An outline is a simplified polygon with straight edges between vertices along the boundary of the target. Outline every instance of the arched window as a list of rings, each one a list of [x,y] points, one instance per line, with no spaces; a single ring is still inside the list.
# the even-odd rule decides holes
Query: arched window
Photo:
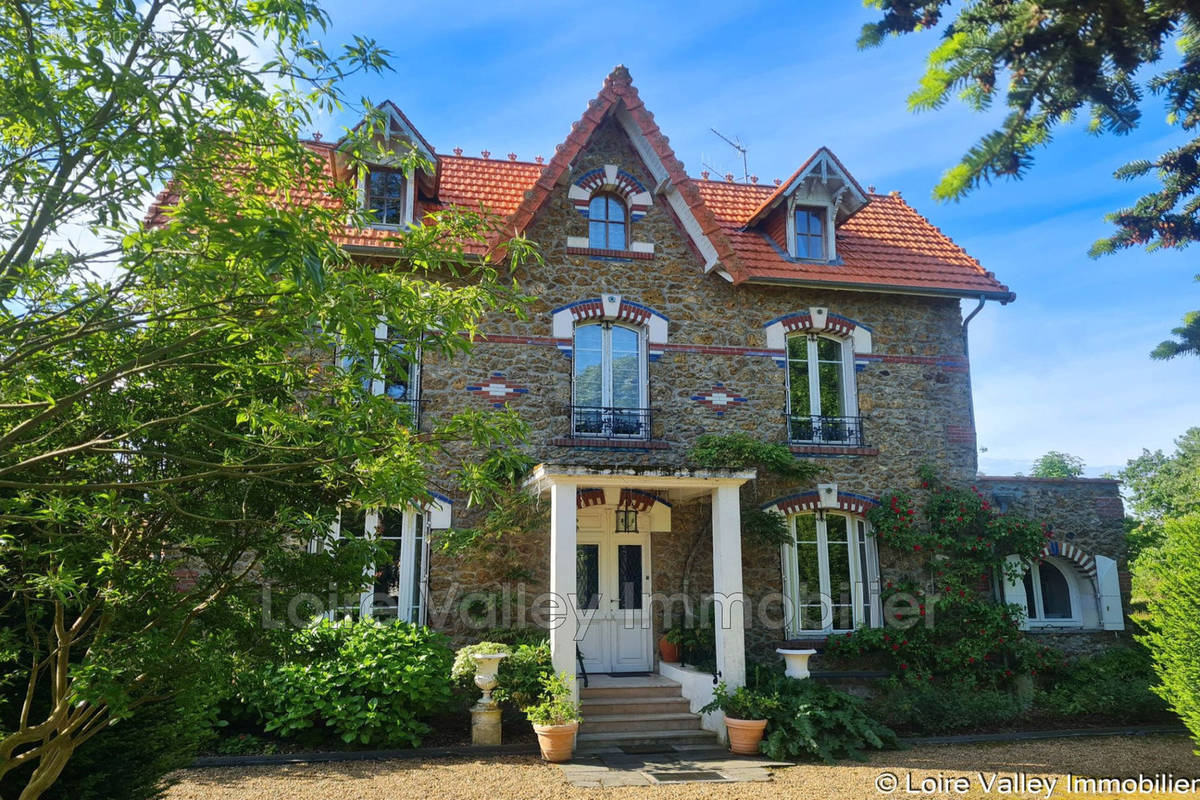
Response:
[[[874,536],[870,534],[865,520],[851,515],[820,511],[789,516],[791,541],[783,547],[782,559],[785,595],[788,599],[791,613],[788,633],[793,636],[851,630],[861,626],[879,624],[878,597],[878,568]]]
[[[594,195],[589,202],[589,247],[598,249],[623,250],[627,249],[627,211],[625,203],[616,195],[605,192]]]
[[[577,436],[648,438],[650,431],[647,403],[646,354],[643,331],[606,321],[576,325],[574,333],[573,416],[573,432]]]
[[[1073,576],[1069,576],[1065,569],[1050,559],[1045,559],[1030,568],[1023,577],[1028,621],[1032,624],[1065,624],[1078,623],[1080,619],[1078,592],[1074,584]]]
[[[790,441],[804,443],[824,443],[862,446],[863,440],[860,419],[857,415],[852,348],[847,341],[810,333],[793,335],[787,338],[787,409]]]

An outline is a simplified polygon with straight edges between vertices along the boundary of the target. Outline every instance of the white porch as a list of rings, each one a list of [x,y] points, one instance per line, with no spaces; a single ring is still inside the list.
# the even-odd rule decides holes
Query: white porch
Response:
[[[745,654],[739,486],[755,477],[755,470],[671,470],[631,467],[594,468],[543,463],[535,468],[526,486],[539,494],[549,494],[551,503],[550,642],[555,671],[577,675],[576,648],[580,638],[580,610],[577,605],[578,489],[599,489],[618,492],[624,488],[653,493],[671,502],[687,502],[706,496],[711,498],[712,514],[714,639],[717,669],[722,679],[731,687],[745,684]]]

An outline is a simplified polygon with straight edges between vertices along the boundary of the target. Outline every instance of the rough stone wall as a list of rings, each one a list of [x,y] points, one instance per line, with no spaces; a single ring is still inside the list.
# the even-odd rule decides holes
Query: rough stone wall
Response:
[[[530,423],[532,434],[526,449],[539,461],[583,465],[682,466],[691,443],[701,434],[745,432],[765,441],[785,442],[785,371],[770,357],[749,352],[766,348],[764,324],[776,317],[819,305],[868,326],[874,332],[871,359],[857,374],[859,410],[865,417],[866,444],[879,454],[820,458],[824,481],[836,481],[842,491],[875,497],[892,488],[920,493],[917,466],[928,462],[950,481],[969,481],[976,472],[976,455],[959,303],[956,299],[751,285],[734,286],[716,274],[704,275],[702,263],[661,198],[631,227],[629,240],[653,242],[655,255],[649,260],[614,260],[567,254],[566,236],[587,236],[587,221],[575,211],[564,186],[557,188],[527,234],[541,244],[546,263],[525,265],[516,276],[523,291],[535,295],[526,320],[496,313],[483,322],[484,336],[472,353],[449,362],[430,357],[423,366],[422,393],[425,419],[436,418],[462,408],[486,408],[498,399],[470,388],[500,379],[513,390],[501,399]],[[561,354],[552,340],[551,311],[558,306],[611,292],[654,309],[669,319],[669,340],[661,359],[649,364],[650,403],[654,414],[653,437],[663,448],[638,451],[573,448],[551,444],[551,440],[569,435],[572,361]],[[655,183],[622,132],[611,121],[604,124],[572,167],[572,179],[593,168],[615,163],[652,189]],[[652,553],[656,581],[678,582],[680,541],[688,539],[691,510],[677,507],[673,516],[679,535],[655,536]],[[755,599],[780,590],[779,551],[746,546],[745,580],[746,590]],[[433,553],[430,590],[444,594],[452,582],[469,583],[482,577]],[[691,398],[719,383],[747,401],[727,406],[723,416]],[[696,575],[711,583],[711,540],[695,563]],[[751,641],[778,639],[776,631],[751,628]],[[522,554],[532,562],[548,562],[548,548]],[[781,487],[771,497],[815,488],[815,484]],[[469,524],[460,502],[455,505],[455,526]],[[892,568],[886,552],[880,555],[886,576]],[[694,515],[707,514],[707,505],[697,504]]]
[[[1064,544],[1070,544],[1090,555],[1102,555],[1116,560],[1127,627],[1130,596],[1130,581],[1124,525],[1124,510],[1117,480],[1105,479],[1056,479],[979,476],[977,486],[1003,511],[1022,514],[1050,525],[1052,539]],[[1078,653],[1097,651],[1128,634],[1123,632],[1082,633],[1034,631],[1032,635],[1060,649]]]

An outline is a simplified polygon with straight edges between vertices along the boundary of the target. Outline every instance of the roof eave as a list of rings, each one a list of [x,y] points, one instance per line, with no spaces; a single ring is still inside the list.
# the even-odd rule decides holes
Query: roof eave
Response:
[[[962,299],[983,299],[996,301],[1004,305],[1016,300],[1016,294],[1008,290],[973,290],[944,287],[917,287],[889,284],[874,284],[840,281],[782,278],[749,277],[739,283],[762,285],[772,285],[811,288],[823,288],[844,291],[863,291],[880,293],[943,297],[956,297]]]

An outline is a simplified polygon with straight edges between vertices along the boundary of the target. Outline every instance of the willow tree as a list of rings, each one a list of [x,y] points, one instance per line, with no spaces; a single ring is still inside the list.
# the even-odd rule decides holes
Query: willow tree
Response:
[[[336,243],[336,232],[366,222],[345,195],[314,205],[294,201],[321,178],[321,160],[298,139],[316,112],[341,108],[344,77],[385,68],[387,52],[362,37],[335,54],[313,42],[328,20],[317,5],[306,0],[100,0],[51,3],[7,2],[0,17],[0,619],[0,786],[31,800],[51,786],[78,747],[111,725],[211,680],[223,652],[253,638],[259,583],[298,588],[337,582],[356,590],[373,549],[360,541],[306,557],[294,545],[325,530],[337,504],[419,504],[428,499],[430,463],[447,460],[445,443],[466,438],[485,451],[502,452],[523,433],[519,421],[502,413],[458,415],[415,433],[406,407],[362,390],[406,356],[374,336],[381,319],[403,340],[450,358],[466,349],[483,313],[520,307],[502,265],[464,255],[469,245],[495,244],[494,221],[478,214],[442,213],[406,235],[397,263],[356,264]],[[140,224],[149,194],[165,184],[171,188],[170,210],[157,226]],[[368,109],[368,122],[343,150],[359,168],[378,121]],[[514,263],[530,254],[523,241],[511,241],[504,251]],[[329,356],[337,347],[358,355],[335,369]],[[464,464],[467,481],[481,470]]]

